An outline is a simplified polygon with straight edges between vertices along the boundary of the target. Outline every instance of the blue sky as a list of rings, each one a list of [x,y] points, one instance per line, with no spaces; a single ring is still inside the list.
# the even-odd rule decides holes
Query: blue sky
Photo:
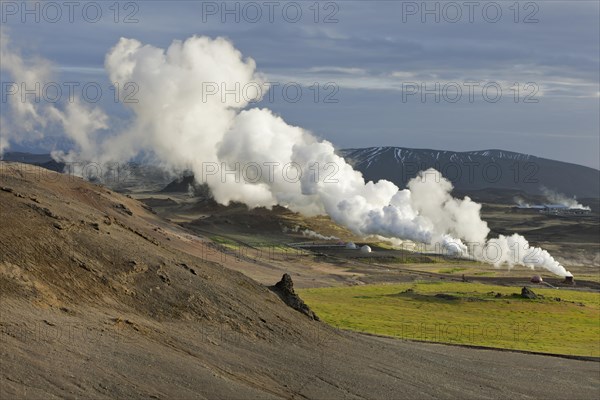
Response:
[[[266,2],[227,2],[233,14],[224,14],[223,2],[179,1],[153,1],[121,2],[116,23],[114,1],[97,2],[88,10],[87,19],[93,18],[96,4],[103,14],[96,24],[85,20],[80,2],[71,23],[64,2],[58,1],[63,16],[53,23],[48,20],[55,17],[54,9],[40,10],[40,22],[30,15],[22,22],[21,2],[2,2],[2,25],[10,35],[12,43],[27,56],[38,55],[53,62],[61,81],[100,82],[108,83],[103,68],[105,54],[122,37],[134,38],[146,43],[165,48],[175,39],[183,40],[192,35],[227,36],[245,56],[252,57],[270,81],[302,84],[302,98],[297,102],[286,101],[280,85],[273,91],[273,101],[265,100],[260,104],[274,110],[290,123],[304,127],[340,147],[395,146],[456,150],[460,151],[496,148],[521,152],[600,168],[600,90],[599,3],[595,1],[477,2],[470,11],[462,2],[426,2],[412,2],[390,1],[322,1],[272,2],[274,13],[270,22]],[[481,91],[483,85],[502,87],[502,95],[497,102],[486,101]],[[126,111],[105,95],[101,106],[113,115],[126,117]],[[56,140],[21,145],[35,151],[69,145]],[[469,82],[477,82],[472,102],[468,99]],[[314,89],[308,87],[315,82],[319,83],[320,96],[315,102]],[[452,103],[457,85],[463,93],[458,101]],[[423,87],[433,92],[422,98],[420,91]],[[293,22],[299,8],[303,13],[297,22]],[[538,102],[524,102],[527,95]],[[123,21],[132,12],[130,24]],[[516,87],[519,91],[518,102],[514,96]],[[441,98],[436,103],[433,91]],[[263,14],[257,17],[257,6]]]

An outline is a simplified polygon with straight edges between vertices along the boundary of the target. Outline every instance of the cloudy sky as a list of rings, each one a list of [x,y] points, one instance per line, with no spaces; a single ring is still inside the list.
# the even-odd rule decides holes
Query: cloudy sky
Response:
[[[103,67],[105,55],[123,36],[166,49],[173,40],[183,40],[193,35],[226,36],[245,56],[252,57],[267,80],[278,83],[259,105],[273,109],[289,123],[304,127],[342,147],[396,146],[456,150],[505,149],[600,168],[599,5],[598,1],[474,2],[471,7],[462,2],[342,1],[310,2],[243,2],[161,1],[115,2],[76,3],[72,12],[64,2],[28,2],[33,13],[26,13],[21,2],[2,2],[2,32],[27,60],[41,57],[50,61],[60,82],[98,82],[105,91],[99,103],[112,117],[127,118],[127,109],[111,100],[108,79]],[[10,147],[21,150],[42,151],[69,146],[57,136]],[[3,71],[2,83],[12,79]],[[2,116],[9,112],[3,103]]]

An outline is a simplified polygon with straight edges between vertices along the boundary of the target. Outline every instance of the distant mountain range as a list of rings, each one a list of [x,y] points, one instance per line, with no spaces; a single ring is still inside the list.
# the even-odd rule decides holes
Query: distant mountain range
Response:
[[[64,163],[57,162],[52,158],[50,154],[35,154],[24,152],[7,152],[2,155],[2,160],[6,161],[19,162],[26,164],[41,166],[47,169],[59,172],[63,172],[65,165]]]
[[[457,193],[462,194],[493,192],[504,192],[512,198],[513,194],[523,193],[533,195],[541,195],[543,187],[566,195],[570,197],[575,196],[579,199],[588,198],[600,199],[600,171],[589,167],[519,153],[500,150],[488,150],[461,152],[395,147],[369,147],[371,148],[342,149],[337,152],[363,174],[366,180],[387,179],[402,188],[421,171],[430,168],[435,168],[451,181]],[[64,164],[55,162],[49,154],[34,154],[19,152],[6,152],[2,158],[7,161],[15,161],[37,165],[61,172],[64,168]],[[173,182],[163,190],[167,191],[187,191],[190,183],[190,175]],[[145,180],[152,176],[159,176],[155,171],[151,174],[137,171],[136,175]]]
[[[589,167],[513,152],[498,150],[488,150],[461,152],[395,147],[373,147],[369,148],[345,149],[337,151],[342,156],[369,180],[387,179],[402,188],[420,171],[434,167],[453,183],[456,191],[464,193],[486,189],[507,189],[535,195],[542,194],[542,187],[579,198],[600,198],[600,171]]]

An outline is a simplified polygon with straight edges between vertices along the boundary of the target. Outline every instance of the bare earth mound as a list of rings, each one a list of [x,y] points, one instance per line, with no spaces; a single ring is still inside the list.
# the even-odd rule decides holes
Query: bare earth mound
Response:
[[[73,177],[2,162],[0,166],[0,344],[0,398],[183,398],[230,399],[307,398],[592,398],[599,392],[600,363],[533,355],[398,341],[340,332],[286,305],[277,294],[249,278],[202,257],[201,239],[159,218],[139,202]]]

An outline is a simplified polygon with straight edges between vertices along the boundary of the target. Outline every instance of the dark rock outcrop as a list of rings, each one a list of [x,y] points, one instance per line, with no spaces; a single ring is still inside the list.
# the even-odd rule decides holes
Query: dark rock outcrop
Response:
[[[187,193],[195,197],[199,197],[203,199],[212,199],[212,193],[206,183],[200,183],[196,181],[194,174],[189,171],[185,171],[183,175],[171,182],[160,191],[164,193]]]
[[[439,298],[445,300],[449,300],[453,301],[454,300],[459,300],[459,297],[450,294],[440,293],[435,295],[434,297]]]
[[[132,211],[125,206],[124,204],[120,203],[116,204],[113,206],[118,210],[130,216],[133,215]]]
[[[532,290],[527,287],[523,287],[521,291],[521,297],[524,298],[531,299],[535,299],[538,297]]]
[[[294,291],[292,278],[289,274],[285,273],[280,281],[273,286],[268,287],[274,292],[290,307],[306,315],[313,320],[319,321],[318,317],[304,302]]]

